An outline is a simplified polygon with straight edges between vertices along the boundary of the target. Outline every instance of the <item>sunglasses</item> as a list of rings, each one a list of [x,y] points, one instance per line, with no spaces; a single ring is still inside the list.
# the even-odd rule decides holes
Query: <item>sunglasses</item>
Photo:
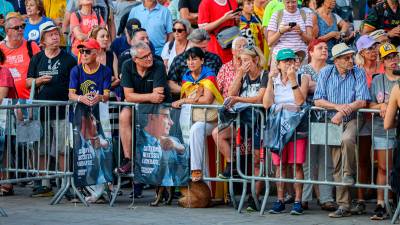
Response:
[[[172,31],[174,32],[181,33],[185,31],[185,29],[179,29],[173,28]]]
[[[79,50],[80,54],[85,55],[83,54],[89,55],[93,52],[92,51],[91,49],[81,49]]]
[[[10,29],[17,30],[24,30],[26,25],[24,24],[21,25],[8,28]]]

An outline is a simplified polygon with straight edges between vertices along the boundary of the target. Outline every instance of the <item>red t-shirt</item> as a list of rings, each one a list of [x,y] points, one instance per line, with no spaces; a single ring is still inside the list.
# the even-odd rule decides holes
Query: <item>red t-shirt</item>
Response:
[[[24,40],[22,45],[18,48],[14,49],[8,48],[5,41],[0,43],[0,49],[2,50],[6,57],[5,63],[2,65],[8,69],[14,79],[15,87],[18,94],[18,98],[24,99],[28,99],[30,95],[30,90],[26,88],[26,84],[27,74],[29,66],[30,60],[27,47],[27,41]],[[33,55],[41,51],[35,42],[31,42],[32,51]]]
[[[7,96],[7,98],[11,98],[13,99],[17,98],[17,95],[14,83],[14,80],[12,76],[10,71],[6,68],[4,67],[0,67],[0,87],[7,87],[9,88]]]
[[[199,6],[198,15],[198,23],[199,25],[213,22],[224,16],[225,13],[231,10],[229,6],[228,2],[223,6],[219,5],[213,0],[202,0]],[[231,49],[222,49],[222,48],[217,41],[216,35],[222,28],[227,27],[234,26],[235,22],[232,20],[228,20],[223,23],[210,33],[211,40],[208,45],[208,51],[217,54],[221,59],[224,64],[228,62],[232,59],[232,54]],[[228,0],[233,10],[235,10],[238,6],[236,0]]]

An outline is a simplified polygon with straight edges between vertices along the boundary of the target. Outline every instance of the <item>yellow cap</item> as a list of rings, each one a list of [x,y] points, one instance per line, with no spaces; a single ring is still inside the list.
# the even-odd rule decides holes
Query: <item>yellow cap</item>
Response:
[[[398,53],[398,52],[396,48],[393,44],[388,43],[384,43],[386,44],[381,45],[379,49],[380,57],[383,58],[392,53]]]

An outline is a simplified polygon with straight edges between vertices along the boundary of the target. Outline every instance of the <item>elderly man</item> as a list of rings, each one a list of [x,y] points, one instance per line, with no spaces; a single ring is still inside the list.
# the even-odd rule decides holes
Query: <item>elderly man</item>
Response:
[[[344,43],[336,44],[332,49],[332,60],[334,60],[334,65],[327,66],[320,71],[314,98],[316,106],[336,111],[328,114],[333,124],[343,124],[344,129],[341,140],[341,147],[332,147],[331,149],[334,171],[333,175],[335,182],[339,182],[348,185],[354,185],[355,154],[356,140],[356,130],[357,128],[355,116],[355,111],[366,106],[366,101],[370,100],[370,97],[367,85],[365,71],[353,65],[353,59],[354,51]],[[336,211],[329,214],[330,217],[337,218],[351,216],[350,209],[350,195],[348,186],[336,186],[336,197],[339,207]]]
[[[40,42],[44,50],[32,57],[29,66],[26,86],[30,89],[32,82],[35,82],[35,86],[37,89],[35,99],[44,100],[68,101],[69,72],[76,64],[76,60],[70,55],[63,50],[60,49],[61,37],[59,29],[51,20],[40,25]],[[60,155],[59,159],[61,170],[65,167],[62,163],[64,162],[63,152],[65,145],[66,128],[65,113],[65,107],[60,107],[58,113],[58,122],[56,119],[56,107],[50,107],[50,133],[54,136],[51,139],[51,148],[46,146],[41,146],[40,150],[46,151],[49,156],[53,156]],[[40,187],[35,188],[32,197],[36,197],[47,196],[51,194],[51,185],[48,183]],[[55,142],[57,133],[60,138],[57,147]],[[40,159],[44,162],[45,158],[43,157]],[[44,139],[41,144],[45,143]],[[56,132],[56,128],[58,128],[58,132]]]
[[[222,65],[222,62],[219,56],[206,50],[209,42],[210,41],[210,37],[206,30],[202,29],[195,29],[188,37],[189,42],[187,50],[193,47],[199,47],[205,52],[204,65],[214,70],[215,74],[217,74]],[[174,58],[172,63],[168,72],[168,84],[171,89],[171,93],[179,99],[179,95],[181,90],[182,75],[188,70],[186,55],[183,53]]]
[[[166,42],[172,41],[173,37],[172,28],[172,17],[168,9],[157,2],[157,0],[143,0],[143,3],[133,8],[130,13],[128,19],[135,18],[139,20],[143,28],[146,29],[149,35],[151,43],[153,43],[155,48],[155,55],[161,55],[162,50]]]
[[[139,41],[131,47],[131,60],[124,62],[122,66],[122,73],[121,86],[123,87],[126,101],[134,103],[151,103],[158,104],[168,100],[169,93],[166,80],[166,72],[165,67],[162,61],[153,59],[152,53],[148,45],[144,41]],[[120,167],[116,169],[116,172],[122,174],[126,174],[131,172],[132,164],[131,160],[132,150],[132,112],[130,107],[126,107],[121,112],[119,120],[121,139],[124,155],[124,159]]]
[[[36,43],[32,42],[28,42],[23,39],[24,30],[25,26],[23,19],[19,13],[12,12],[8,14],[5,23],[6,39],[7,41],[0,42],[0,48],[6,56],[6,60],[3,66],[9,69],[14,79],[18,95],[18,98],[26,99],[29,98],[30,91],[26,87],[26,82],[28,69],[30,61],[33,56],[40,51],[40,50]]]

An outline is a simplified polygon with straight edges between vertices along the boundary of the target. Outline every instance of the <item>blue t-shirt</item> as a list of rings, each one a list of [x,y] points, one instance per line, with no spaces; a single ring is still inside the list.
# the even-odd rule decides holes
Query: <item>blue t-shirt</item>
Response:
[[[111,85],[111,81],[112,73],[110,69],[104,65],[100,65],[97,71],[91,74],[87,74],[83,69],[82,65],[78,65],[71,70],[70,77],[69,90],[76,90],[76,94],[80,95],[84,95],[88,93],[97,93],[101,95],[105,93],[109,92]]]
[[[35,24],[31,24],[30,25],[28,17],[25,21],[26,25],[24,32],[24,39],[26,40],[30,40],[35,41],[38,45],[40,41],[40,33],[39,26],[44,23],[51,20],[52,19],[43,16],[41,21],[39,23]]]

